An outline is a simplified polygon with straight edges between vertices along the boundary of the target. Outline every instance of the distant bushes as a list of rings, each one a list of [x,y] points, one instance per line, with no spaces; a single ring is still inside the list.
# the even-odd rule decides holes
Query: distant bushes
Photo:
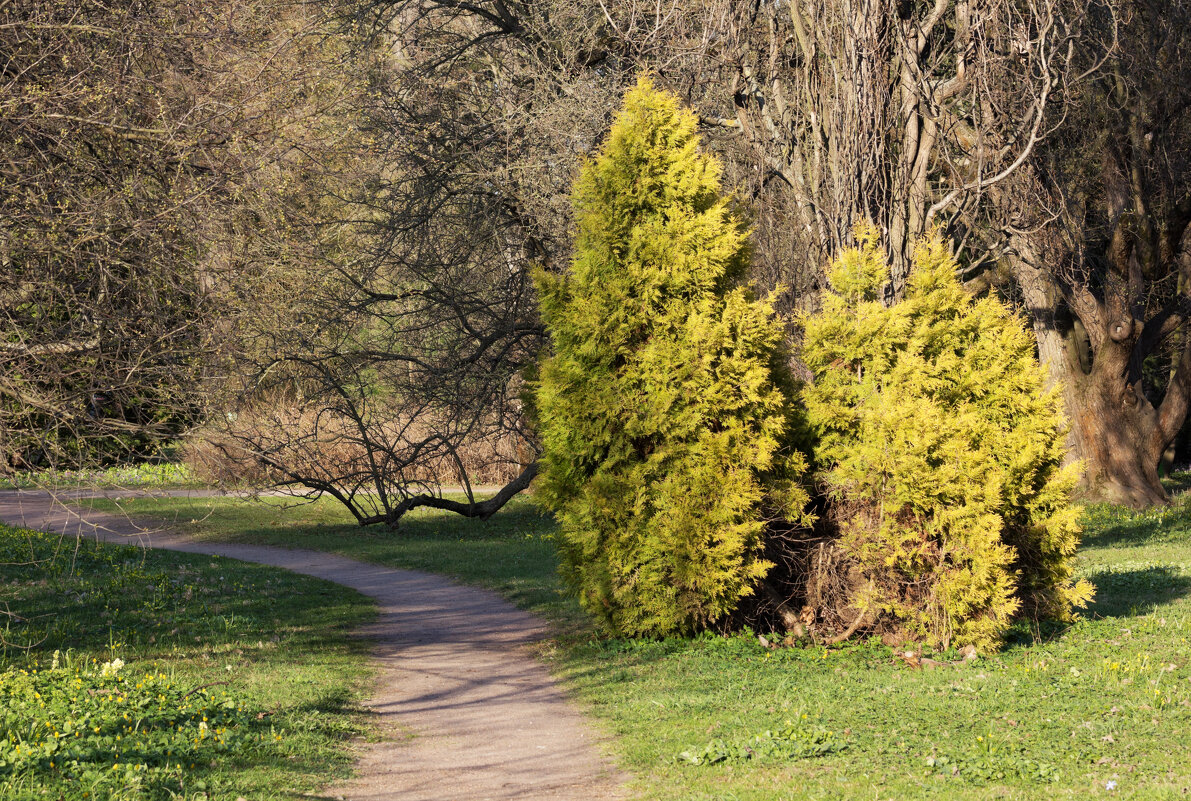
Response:
[[[803,359],[815,378],[800,389],[790,379],[773,310],[737,285],[748,257],[746,234],[719,193],[719,164],[699,152],[694,117],[645,79],[627,94],[604,148],[582,170],[573,193],[579,232],[569,275],[538,275],[543,319],[555,345],[536,383],[537,426],[545,452],[539,498],[559,516],[562,572],[585,606],[613,632],[662,636],[749,618],[763,609],[790,629],[830,641],[869,631],[940,645],[992,647],[1019,613],[1063,618],[1090,597],[1091,587],[1070,577],[1080,527],[1068,499],[1077,474],[1063,467],[1064,433],[1058,395],[1047,391],[1024,325],[995,296],[974,301],[955,279],[956,264],[938,236],[919,245],[905,300],[886,308],[877,298],[889,275],[874,229],[858,228],[859,243],[833,266],[822,312],[803,317]],[[812,486],[820,496],[818,522],[806,512]]]
[[[185,463],[197,478],[213,485],[266,487],[286,480],[287,476],[277,465],[294,474],[325,480],[329,484],[346,488],[370,485],[376,473],[400,472],[403,481],[437,484],[507,484],[536,456],[531,443],[499,426],[482,427],[457,442],[443,441],[437,434],[443,429],[422,418],[412,419],[395,408],[386,423],[374,423],[365,437],[351,419],[328,410],[316,411],[302,410],[283,402],[271,405],[263,404],[230,415],[223,423],[202,428],[186,440],[182,452]]]
[[[26,471],[0,477],[0,489],[90,487],[151,488],[166,488],[195,486],[202,483],[187,464],[171,461],[167,462],[130,464],[97,469]]]

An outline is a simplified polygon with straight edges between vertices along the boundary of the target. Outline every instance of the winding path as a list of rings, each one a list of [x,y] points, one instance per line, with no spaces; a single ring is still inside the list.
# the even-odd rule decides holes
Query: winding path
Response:
[[[379,618],[360,632],[374,641],[378,678],[374,696],[368,703],[386,730],[397,729],[410,736],[364,745],[353,779],[324,791],[327,797],[359,801],[398,799],[413,801],[599,801],[625,798],[624,776],[600,755],[599,736],[565,697],[544,667],[531,656],[527,646],[548,636],[543,623],[488,591],[461,586],[430,574],[382,567],[319,552],[246,545],[197,542],[173,531],[147,530],[123,517],[61,504],[45,491],[0,491],[0,522],[47,531],[100,538],[110,542],[217,555],[270,565],[346,585],[377,601]]]

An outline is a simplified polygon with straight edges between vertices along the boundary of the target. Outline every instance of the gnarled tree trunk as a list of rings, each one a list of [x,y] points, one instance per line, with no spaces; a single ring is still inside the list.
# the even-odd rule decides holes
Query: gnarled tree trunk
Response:
[[[1143,388],[1142,365],[1173,321],[1163,314],[1144,322],[1136,320],[1117,304],[1097,300],[1089,292],[1065,293],[1054,273],[1036,268],[1037,256],[1025,243],[1018,242],[1011,269],[1022,294],[1038,344],[1040,360],[1048,371],[1050,383],[1063,393],[1069,417],[1070,459],[1082,461],[1084,497],[1142,508],[1164,503],[1169,499],[1160,481],[1158,469],[1164,453],[1180,431],[1188,412],[1188,383],[1185,378],[1191,371],[1191,352],[1185,344],[1172,377],[1157,406]]]
[[[1166,503],[1167,495],[1159,480],[1158,467],[1164,451],[1178,433],[1179,426],[1163,426],[1161,410],[1172,400],[1169,394],[1157,410],[1141,391],[1140,380],[1132,381],[1129,368],[1134,342],[1114,343],[1100,350],[1090,373],[1081,377],[1068,389],[1071,431],[1070,438],[1084,463],[1084,485],[1088,497],[1140,508]]]

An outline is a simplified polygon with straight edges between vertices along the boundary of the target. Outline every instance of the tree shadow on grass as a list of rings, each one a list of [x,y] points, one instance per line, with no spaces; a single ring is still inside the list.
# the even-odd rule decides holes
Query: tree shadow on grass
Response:
[[[1141,513],[1135,513],[1114,509],[1090,509],[1081,543],[1081,548],[1134,548],[1155,545],[1191,543],[1191,506],[1175,506],[1162,509],[1156,509]]]
[[[1177,566],[1155,566],[1127,569],[1106,568],[1087,576],[1096,587],[1096,596],[1084,614],[1099,617],[1118,617],[1142,614],[1155,608],[1168,605],[1191,594],[1191,576]]]
[[[1180,470],[1170,474],[1162,479],[1162,484],[1171,495],[1183,492],[1191,489],[1191,470]]]
[[[39,563],[27,566],[0,563],[1,595],[20,623],[9,625],[5,642],[18,647],[0,650],[0,660],[18,657],[26,645],[28,658],[36,658],[60,650],[100,655],[118,648],[124,659],[154,659],[168,654],[170,646],[205,653],[284,638],[286,661],[300,661],[299,654],[362,646],[345,639],[344,633],[371,617],[370,604],[334,586],[259,565],[199,555],[145,551],[132,547],[84,543],[76,550],[52,551],[52,536],[40,535],[46,547]],[[242,655],[245,661],[255,661],[259,655],[256,648]]]

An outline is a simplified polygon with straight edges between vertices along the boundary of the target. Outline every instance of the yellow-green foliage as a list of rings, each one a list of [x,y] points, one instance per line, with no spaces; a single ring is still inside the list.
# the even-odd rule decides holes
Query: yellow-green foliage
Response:
[[[733,283],[747,264],[747,235],[720,194],[720,166],[714,158],[699,153],[694,116],[644,78],[627,95],[602,150],[582,168],[572,195],[579,229],[570,274],[563,277],[537,274],[542,315],[554,344],[554,354],[543,362],[534,398],[545,457],[537,496],[558,515],[563,576],[587,609],[614,631],[638,636],[696,630],[731,613],[771,566],[763,558],[763,508],[790,517],[798,516],[807,498],[796,481],[804,468],[802,455],[784,447],[789,429],[789,387],[782,391],[781,329],[768,302],[759,302]]]
[[[838,544],[863,572],[853,603],[894,617],[910,632],[936,644],[973,644],[980,648],[993,647],[1011,619],[1020,612],[1063,618],[1090,598],[1091,585],[1071,582],[1071,559],[1079,539],[1078,514],[1068,501],[1077,474],[1062,467],[1064,435],[1059,396],[1044,390],[1044,376],[1024,324],[995,297],[973,300],[955,278],[956,264],[938,235],[918,245],[905,299],[887,309],[878,300],[878,291],[889,274],[873,227],[857,229],[859,247],[845,253],[832,269],[822,312],[805,317],[804,357],[816,380],[802,392],[809,419],[817,435],[816,467],[829,491],[840,527]]]

